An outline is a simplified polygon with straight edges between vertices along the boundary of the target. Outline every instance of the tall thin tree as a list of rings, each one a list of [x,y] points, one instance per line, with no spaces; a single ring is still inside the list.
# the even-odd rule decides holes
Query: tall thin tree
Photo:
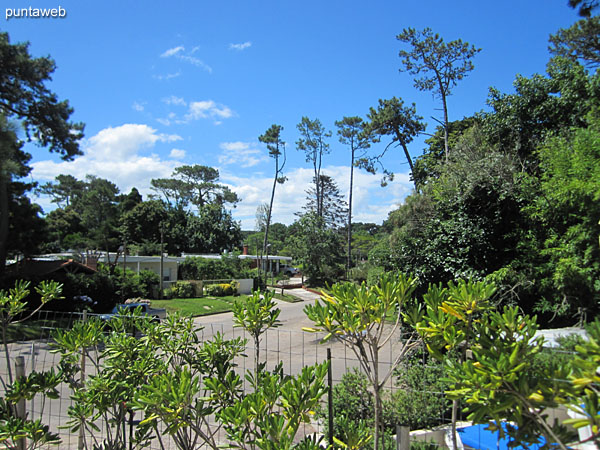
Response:
[[[399,52],[404,68],[399,71],[405,71],[415,76],[413,85],[420,91],[430,91],[441,99],[443,108],[443,118],[445,153],[446,161],[448,157],[448,117],[447,98],[458,82],[474,69],[471,59],[481,50],[459,39],[447,43],[436,33],[429,28],[419,31],[412,28],[405,28],[401,34],[397,35],[397,39],[411,47],[409,51],[403,49]]]
[[[329,145],[325,140],[331,136],[331,131],[326,131],[319,119],[311,120],[307,117],[302,117],[301,122],[296,126],[302,137],[296,143],[298,150],[305,152],[306,162],[313,164],[314,176],[313,181],[315,184],[316,202],[317,208],[316,213],[319,218],[323,218],[323,212],[320,207],[322,203],[321,198],[321,191],[320,186],[322,161],[323,155],[330,153]]]
[[[350,163],[350,178],[348,200],[347,235],[347,270],[349,271],[351,267],[352,233],[352,209],[354,169],[357,157],[364,157],[366,151],[371,145],[370,133],[365,132],[365,123],[362,118],[356,116],[352,117],[345,117],[341,120],[334,123],[338,129],[337,133],[339,137],[339,141],[349,147],[351,156]]]
[[[267,254],[268,237],[273,205],[274,197],[277,183],[284,183],[286,179],[283,175],[283,171],[286,161],[285,144],[281,139],[281,132],[284,128],[279,125],[273,124],[263,135],[259,136],[259,141],[265,143],[269,152],[269,156],[275,160],[275,169],[271,196],[267,214],[263,244],[263,253]],[[280,165],[280,158],[283,159]]]

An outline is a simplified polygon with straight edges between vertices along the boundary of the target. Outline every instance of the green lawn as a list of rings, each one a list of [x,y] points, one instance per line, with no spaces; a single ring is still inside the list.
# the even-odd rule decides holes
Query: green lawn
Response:
[[[232,296],[220,297],[208,297],[185,299],[178,298],[167,300],[152,300],[152,307],[160,308],[164,308],[170,313],[179,312],[184,315],[195,316],[199,316],[223,312],[231,311],[233,303],[237,300],[244,299],[248,296],[241,295],[236,297]]]
[[[283,301],[290,303],[292,303],[301,302],[302,300],[298,298],[291,295],[285,294],[285,289],[283,296],[281,293],[281,289],[271,289],[271,290],[274,294],[274,298]]]

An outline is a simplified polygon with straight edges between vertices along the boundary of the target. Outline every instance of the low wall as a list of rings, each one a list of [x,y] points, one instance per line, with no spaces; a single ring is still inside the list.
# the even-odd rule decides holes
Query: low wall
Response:
[[[236,280],[239,284],[239,286],[238,293],[248,295],[252,293],[252,291],[254,284],[254,280],[252,279],[236,279]]]

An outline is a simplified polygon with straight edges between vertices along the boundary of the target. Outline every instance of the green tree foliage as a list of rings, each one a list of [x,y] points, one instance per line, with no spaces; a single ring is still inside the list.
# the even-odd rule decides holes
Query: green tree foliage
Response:
[[[81,195],[85,188],[85,182],[77,179],[71,175],[61,174],[55,177],[56,182],[48,182],[38,188],[36,192],[39,194],[47,195],[51,197],[51,201],[62,208],[70,206],[73,202],[75,198],[81,196]]]
[[[218,169],[200,165],[185,165],[175,168],[171,178],[151,180],[152,188],[163,196],[166,202],[175,207],[187,208],[189,205],[193,205],[200,210],[204,207],[213,204],[221,206],[228,203],[235,205],[240,199],[225,185],[218,183],[220,175]]]
[[[269,242],[270,245],[269,250],[269,254],[288,256],[290,256],[290,253],[287,247],[289,235],[288,228],[285,224],[275,222],[270,225]],[[248,246],[248,253],[251,255],[259,255],[262,247],[262,239],[264,236],[264,232],[260,232],[256,233],[245,233],[244,240],[244,244]]]
[[[233,448],[253,450],[317,450],[321,448],[320,441],[314,436],[307,436],[296,444],[297,434],[302,424],[310,423],[313,414],[326,390],[324,381],[327,373],[327,362],[313,366],[303,367],[301,373],[295,376],[284,375],[281,363],[271,372],[260,372],[255,377],[247,376],[253,392],[243,397],[240,401],[225,409],[219,416],[224,423],[229,439],[233,441]]]
[[[401,274],[396,277],[391,275],[382,277],[377,285],[370,287],[363,283],[360,287],[352,283],[338,284],[331,286],[332,295],[323,293],[321,301],[317,300],[314,305],[309,305],[304,308],[305,313],[315,326],[303,329],[310,332],[321,331],[326,333],[323,343],[333,338],[338,340],[352,349],[362,369],[367,376],[374,395],[374,450],[381,449],[383,440],[382,401],[382,389],[392,375],[395,368],[419,342],[412,334],[396,336],[396,330],[402,331],[404,319],[402,314],[412,301],[412,295],[416,286],[416,279]],[[392,340],[398,343],[394,353],[394,359],[386,373],[380,373],[379,363],[381,349]],[[394,325],[388,328],[387,319],[394,320]]]
[[[321,174],[319,183],[314,183],[319,185],[319,197],[317,197],[315,189],[312,187],[307,190],[306,204],[303,208],[305,214],[313,214],[317,215],[319,210],[326,226],[332,229],[337,229],[343,227],[347,214],[348,208],[347,203],[341,193],[337,184],[333,178],[327,175]],[[317,198],[320,199],[320,204],[316,203]]]
[[[448,158],[449,152],[449,144],[448,140],[449,126],[447,99],[453,89],[468,73],[474,69],[472,58],[481,50],[459,39],[447,43],[436,33],[429,28],[419,31],[412,28],[407,28],[397,36],[398,40],[410,46],[408,50],[401,50],[398,55],[402,58],[403,70],[415,76],[414,85],[420,91],[431,91],[442,100],[445,153],[445,157]]]
[[[422,192],[408,197],[400,208],[390,215],[388,226],[392,228],[388,241],[377,246],[370,255],[371,263],[382,266],[387,270],[409,270],[418,276],[423,287],[430,283],[446,282],[457,278],[468,277],[480,278],[502,267],[508,261],[515,257],[523,221],[519,191],[514,181],[519,168],[512,159],[488,144],[481,129],[475,128],[465,134],[461,140],[454,148],[447,163],[439,168],[440,174],[426,185]]]
[[[49,431],[49,427],[39,419],[28,418],[23,415],[18,414],[18,403],[33,399],[37,395],[53,398],[58,398],[59,394],[57,388],[61,381],[61,374],[54,371],[38,372],[32,371],[29,375],[17,378],[12,371],[12,361],[7,338],[7,333],[9,326],[26,321],[36,314],[45,304],[55,299],[61,299],[62,285],[52,281],[44,281],[34,288],[41,299],[40,305],[32,311],[25,299],[30,293],[30,282],[21,280],[16,282],[14,287],[9,290],[0,290],[0,328],[7,372],[7,376],[0,377],[0,381],[4,389],[4,395],[0,400],[0,439],[5,446],[15,448],[25,446],[25,439],[29,439],[29,448],[39,448],[45,445],[57,445],[60,441],[59,436]]]
[[[414,169],[412,175],[416,185],[422,187],[438,178],[443,168],[444,158],[444,127],[438,126],[432,136],[424,141],[428,146],[423,150],[423,154],[416,158],[414,164]],[[480,120],[476,117],[465,117],[464,119],[449,122],[448,127],[448,144],[450,149],[454,149],[466,131],[479,124]]]
[[[280,326],[281,322],[278,319],[281,310],[276,307],[272,292],[267,290],[262,293],[258,290],[253,292],[252,296],[243,301],[236,301],[233,307],[233,315],[234,327],[240,327],[247,331],[253,339],[255,352],[255,376],[259,377],[260,359],[260,338],[268,329]]]
[[[115,184],[105,179],[99,178],[92,175],[87,175],[85,189],[81,197],[77,200],[73,206],[76,211],[80,214],[81,220],[81,225],[85,228],[88,241],[88,247],[95,248],[100,248],[108,252],[116,250],[121,244],[121,238],[118,226],[119,222],[118,196],[119,190]]]
[[[518,307],[493,308],[489,301],[496,288],[491,284],[460,281],[443,289],[439,286],[433,286],[425,297],[426,310],[411,316],[419,317],[417,329],[423,336],[429,352],[444,363],[446,376],[451,385],[447,393],[450,398],[463,400],[469,421],[488,424],[492,431],[498,430],[501,437],[508,435],[514,443],[528,445],[539,443],[540,436],[544,436],[546,442],[564,450],[574,439],[562,424],[548,421],[548,410],[563,405],[580,413],[582,417],[565,421],[578,427],[592,425],[592,439],[598,440],[598,428],[597,363],[599,359],[598,344],[600,325],[598,320],[588,328],[589,339],[575,345],[576,354],[574,360],[563,357],[544,357],[544,338],[535,336],[538,326],[535,317],[521,314]],[[449,358],[448,349],[459,349],[460,359]]]
[[[231,213],[227,211],[219,204],[206,205],[199,210],[198,216],[191,214],[187,215],[187,221],[184,245],[184,250],[194,253],[221,253],[224,251],[231,251],[241,246],[242,241],[240,224],[233,219]]]
[[[180,278],[187,280],[213,280],[242,278],[251,278],[251,271],[248,260],[242,260],[234,256],[230,256],[222,255],[221,259],[210,259],[198,257],[187,257],[179,266]]]
[[[439,285],[430,285],[427,292],[423,297],[426,306],[423,311],[420,306],[411,312],[411,317],[418,331],[424,339],[426,346],[431,355],[448,365],[459,364],[467,359],[467,351],[474,345],[473,341],[477,333],[476,327],[483,315],[491,310],[491,298],[496,291],[496,287],[490,283],[457,280],[457,283],[449,282],[447,288],[443,288]],[[452,436],[453,448],[457,449],[456,425],[458,418],[458,405],[459,397],[454,397],[452,407]]]
[[[170,216],[169,211],[164,203],[159,200],[148,200],[137,204],[132,208],[124,212],[121,216],[121,222],[124,236],[126,236],[129,244],[161,243],[161,227],[169,221]],[[164,228],[166,241],[168,242],[171,235],[171,229]]]
[[[6,130],[7,121],[17,121],[25,130],[27,138],[46,148],[51,152],[57,152],[67,161],[80,153],[78,142],[83,136],[83,124],[70,122],[69,118],[73,111],[67,101],[59,101],[57,97],[46,85],[55,69],[55,62],[48,57],[35,58],[30,55],[27,44],[11,44],[7,33],[0,33],[0,140],[2,164],[3,169],[0,175],[0,274],[3,274],[7,255],[7,242],[11,240],[10,227],[8,185],[15,177],[25,176],[23,172],[30,156],[22,152],[21,145],[14,133]]]
[[[302,117],[301,122],[296,126],[301,137],[296,142],[297,150],[304,152],[306,161],[312,165],[313,169],[313,178],[315,198],[316,213],[319,218],[323,216],[321,196],[320,186],[322,161],[324,155],[330,153],[330,148],[327,139],[331,137],[331,132],[326,130],[321,123],[319,119],[312,120],[307,117]]]
[[[164,436],[169,435],[178,449],[188,450],[204,447],[216,450],[222,447],[223,430],[234,448],[318,450],[318,441],[311,436],[298,445],[296,435],[301,424],[307,422],[325,391],[324,380],[328,366],[324,364],[304,368],[299,376],[285,376],[280,365],[273,371],[247,375],[251,393],[244,392],[242,379],[236,368],[236,360],[242,357],[246,341],[241,339],[225,340],[220,334],[202,342],[200,330],[191,318],[170,315],[158,325],[135,311],[121,311],[111,322],[111,331],[103,334],[102,325],[97,319],[78,323],[70,330],[57,333],[54,337],[56,350],[61,354],[61,367],[65,368],[66,380],[72,390],[68,426],[72,433],[85,429],[85,448],[148,448],[152,439],[156,439],[161,447],[165,446]],[[134,412],[142,416],[130,441],[126,435],[125,420]],[[78,370],[82,353],[95,368],[94,375],[87,376]],[[132,329],[142,331],[141,338],[128,334]],[[105,440],[99,438],[101,427]]]
[[[596,16],[580,20],[568,28],[559,30],[556,34],[550,36],[550,44],[549,49],[552,54],[569,58],[573,60],[581,60],[589,67],[594,68],[600,65],[600,16]]]
[[[390,136],[392,140],[379,155],[372,157],[363,157],[358,159],[357,165],[371,173],[375,173],[378,165],[382,168],[384,175],[381,185],[386,185],[388,180],[393,180],[393,172],[384,167],[381,160],[391,145],[401,146],[403,150],[412,175],[414,168],[411,156],[408,150],[408,144],[420,133],[425,130],[425,125],[422,121],[423,118],[416,114],[416,107],[414,103],[409,107],[404,105],[404,101],[395,97],[388,100],[380,100],[377,109],[371,107],[368,116],[369,121],[365,127],[364,134],[378,141],[384,136]]]
[[[590,17],[593,11],[597,9],[599,5],[598,0],[568,0],[568,4],[571,8],[576,9],[578,8],[578,14],[583,17]]]
[[[290,236],[289,241],[289,248],[295,261],[301,265],[303,274],[307,277],[309,284],[318,286],[337,279],[343,271],[343,245],[342,236],[336,231],[328,227],[323,219],[312,212],[304,215],[297,221],[289,227]]]
[[[537,266],[539,271],[536,278],[541,279],[543,296],[537,307],[543,311],[567,317],[593,317],[597,311],[600,295],[600,252],[596,238],[600,233],[599,219],[600,215],[600,119],[590,116],[588,128],[575,130],[563,136],[548,139],[537,154],[540,161],[541,177],[535,183],[530,193],[532,200],[526,209],[533,222],[539,224],[539,234],[534,243],[540,250]]]
[[[518,75],[514,83],[515,93],[504,94],[493,88],[490,91],[488,102],[493,111],[483,115],[485,131],[490,142],[495,142],[506,154],[514,154],[529,172],[535,172],[537,165],[535,150],[550,133],[563,131],[573,127],[586,127],[585,116],[598,102],[600,95],[599,73],[589,76],[581,65],[569,59],[557,57],[551,60],[547,67],[548,77],[537,74],[529,78]]]
[[[51,196],[54,202],[63,204],[63,208],[58,208],[50,212],[46,217],[49,233],[46,248],[61,251],[72,249],[94,248],[109,251],[115,251],[122,243],[120,225],[121,209],[120,204],[121,200],[126,200],[128,196],[121,196],[118,187],[110,181],[88,174],[84,180],[78,180],[73,177],[65,175],[58,175],[55,183],[48,183],[42,187],[42,192]]]

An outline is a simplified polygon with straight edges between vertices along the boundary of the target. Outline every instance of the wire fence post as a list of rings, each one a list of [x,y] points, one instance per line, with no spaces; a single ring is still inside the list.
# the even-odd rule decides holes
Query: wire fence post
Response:
[[[328,373],[328,429],[329,446],[333,446],[334,420],[333,399],[332,364],[331,349],[329,346],[327,349]]]
[[[81,360],[80,364],[81,378],[81,384],[83,385],[85,378],[86,361],[85,354],[85,348],[81,348]],[[84,438],[84,428],[80,426],[78,437],[78,450],[83,450],[85,441]],[[87,322],[87,310],[83,310],[83,323]]]
[[[397,450],[410,450],[410,429],[408,426],[400,425],[396,425],[396,438]]]
[[[15,363],[15,380],[25,376],[25,360],[23,356],[17,356]],[[16,407],[16,414],[17,418],[24,420],[26,419],[26,410],[25,399],[23,398],[17,402]],[[26,439],[21,437],[16,443],[16,450],[24,450],[26,447]]]

